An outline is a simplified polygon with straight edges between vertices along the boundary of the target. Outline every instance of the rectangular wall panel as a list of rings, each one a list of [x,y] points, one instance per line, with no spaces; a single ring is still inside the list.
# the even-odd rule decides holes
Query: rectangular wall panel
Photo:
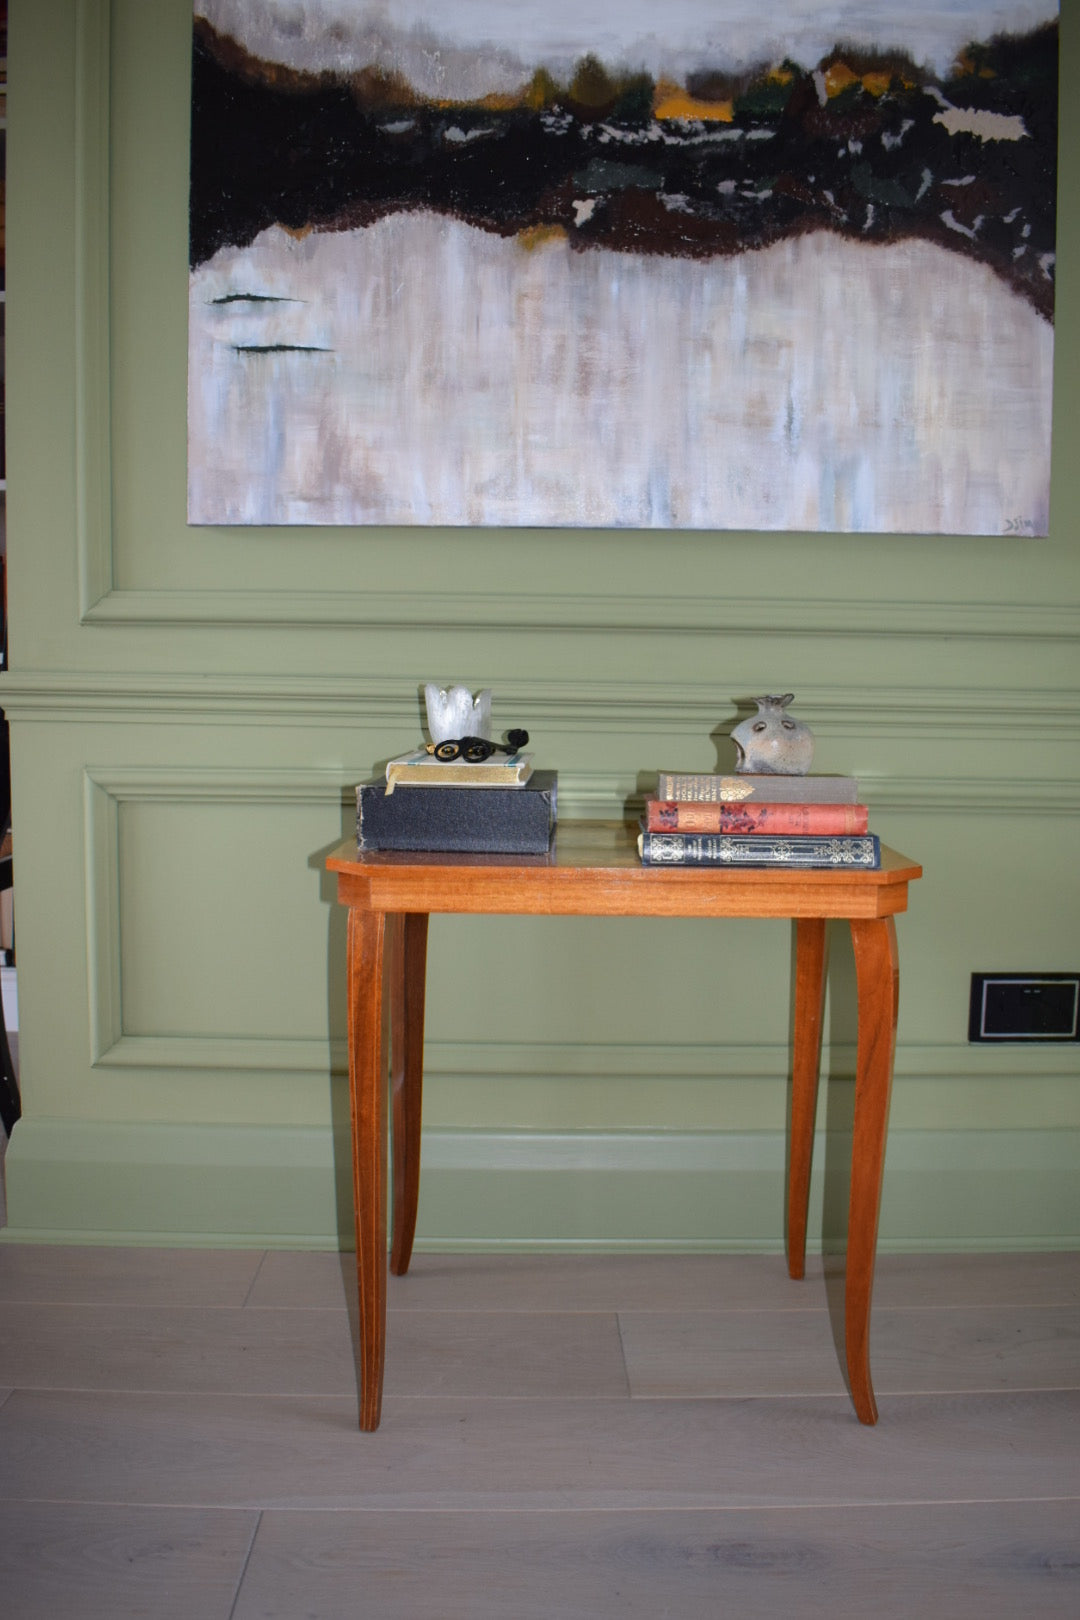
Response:
[[[322,902],[326,820],[341,804],[341,782],[331,773],[162,772],[136,769],[111,773],[100,768],[86,772],[86,834],[92,1053],[95,1062],[136,1066],[328,1069],[331,1062],[326,1004],[341,980],[340,921]]]

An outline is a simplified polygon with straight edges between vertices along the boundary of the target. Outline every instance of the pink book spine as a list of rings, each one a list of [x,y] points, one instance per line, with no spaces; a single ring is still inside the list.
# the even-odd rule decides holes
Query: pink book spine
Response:
[[[646,827],[648,831],[704,833],[794,835],[864,835],[868,829],[868,807],[860,804],[760,803],[750,805],[649,799],[646,804]]]

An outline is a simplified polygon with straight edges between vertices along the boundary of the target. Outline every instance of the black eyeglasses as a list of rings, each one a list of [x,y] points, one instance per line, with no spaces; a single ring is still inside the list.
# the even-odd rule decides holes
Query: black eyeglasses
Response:
[[[438,743],[428,744],[426,750],[441,762],[449,762],[460,759],[468,763],[484,763],[498,751],[512,757],[529,742],[529,733],[521,728],[507,732],[507,744],[499,744],[484,738],[469,736],[456,739],[444,739]]]

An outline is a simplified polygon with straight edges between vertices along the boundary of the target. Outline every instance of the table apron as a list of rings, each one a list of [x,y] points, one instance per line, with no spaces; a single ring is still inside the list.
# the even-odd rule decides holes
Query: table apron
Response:
[[[713,887],[706,882],[694,887],[650,888],[648,892],[617,884],[609,889],[593,885],[587,897],[572,884],[548,884],[541,888],[489,879],[477,884],[445,886],[423,873],[414,880],[372,872],[357,876],[339,874],[338,900],[347,907],[387,914],[411,913],[485,915],[629,916],[687,918],[713,917],[874,919],[897,914],[907,910],[907,883],[798,889],[789,880],[782,893],[738,887]]]

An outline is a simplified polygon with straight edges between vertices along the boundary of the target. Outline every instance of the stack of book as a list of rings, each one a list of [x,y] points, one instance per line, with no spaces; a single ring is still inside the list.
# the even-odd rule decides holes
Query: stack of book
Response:
[[[881,843],[868,830],[868,807],[859,802],[857,779],[839,775],[737,775],[660,773],[656,796],[647,800],[638,844],[642,862],[652,865],[723,865],[735,867],[879,868]]]
[[[555,830],[557,810],[557,772],[533,769],[531,756],[521,752],[474,763],[459,759],[440,761],[422,748],[389,761],[384,777],[357,786],[357,843],[360,851],[386,850],[479,853],[547,854]]]

